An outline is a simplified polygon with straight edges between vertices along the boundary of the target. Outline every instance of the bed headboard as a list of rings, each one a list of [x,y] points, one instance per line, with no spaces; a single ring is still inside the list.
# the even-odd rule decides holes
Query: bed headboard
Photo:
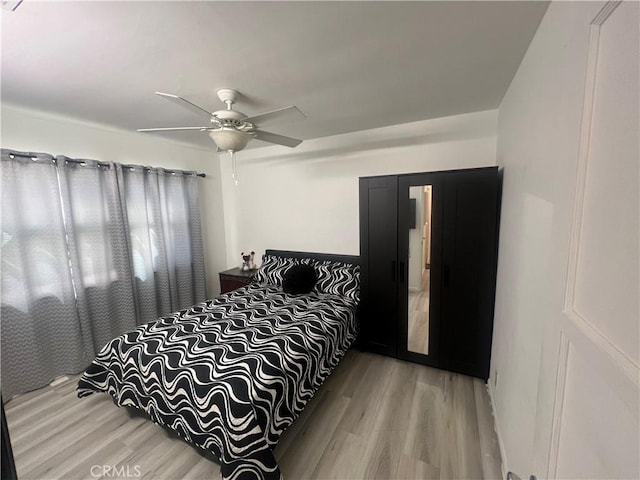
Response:
[[[360,265],[360,257],[351,255],[329,254],[323,253],[305,252],[281,250],[267,249],[264,254],[282,257],[297,258],[309,258],[321,261],[332,261],[346,263],[356,265]]]

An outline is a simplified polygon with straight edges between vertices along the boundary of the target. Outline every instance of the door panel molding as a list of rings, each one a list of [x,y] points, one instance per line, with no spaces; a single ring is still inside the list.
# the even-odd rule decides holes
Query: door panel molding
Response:
[[[561,431],[561,424],[564,402],[564,397],[566,389],[566,383],[569,349],[569,341],[562,330],[560,336],[557,372],[552,425],[552,431],[550,445],[549,458],[546,478],[551,479],[557,478],[558,457]]]
[[[588,52],[585,93],[578,157],[577,180],[572,219],[567,279],[564,302],[564,314],[587,336],[607,352],[610,356],[630,377],[637,385],[640,374],[640,365],[613,343],[577,309],[575,297],[577,281],[582,227],[584,215],[584,207],[586,195],[587,173],[590,154],[590,143],[593,124],[593,116],[597,78],[598,53],[602,26],[615,10],[623,2],[619,1],[611,1],[606,3],[591,23]]]

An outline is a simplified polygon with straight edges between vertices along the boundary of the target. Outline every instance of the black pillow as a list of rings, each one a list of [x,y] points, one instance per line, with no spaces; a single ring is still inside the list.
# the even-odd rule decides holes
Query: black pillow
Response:
[[[283,284],[282,282],[283,291],[290,294],[303,294],[311,292],[317,281],[317,274],[314,267],[312,265],[304,264],[300,264],[290,267],[283,276]]]

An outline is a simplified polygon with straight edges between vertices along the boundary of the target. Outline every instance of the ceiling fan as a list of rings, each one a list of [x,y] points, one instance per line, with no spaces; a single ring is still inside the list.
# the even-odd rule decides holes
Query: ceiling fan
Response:
[[[290,106],[256,115],[250,117],[232,108],[239,95],[238,91],[228,88],[220,88],[216,92],[219,99],[226,104],[226,109],[211,112],[177,95],[159,92],[154,92],[159,96],[185,107],[210,121],[210,125],[206,126],[155,128],[145,128],[136,130],[140,132],[178,131],[196,130],[208,133],[220,150],[228,151],[233,157],[233,153],[244,149],[249,141],[253,138],[267,142],[290,147],[294,147],[300,144],[302,140],[276,134],[259,129],[257,125],[273,121],[302,120],[307,117],[295,106]]]

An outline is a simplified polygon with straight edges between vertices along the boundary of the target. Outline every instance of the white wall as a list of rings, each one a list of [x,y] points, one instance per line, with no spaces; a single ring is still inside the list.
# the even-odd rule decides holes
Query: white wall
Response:
[[[638,459],[638,410],[637,369],[638,317],[637,304],[638,282],[638,77],[637,3],[624,4],[603,27],[603,39],[614,42],[609,49],[595,43],[590,24],[605,2],[553,2],[549,8],[500,107],[498,130],[498,165],[504,167],[504,177],[496,305],[490,385],[506,468],[527,479],[531,473],[543,478],[636,478]],[[573,246],[590,244],[597,237],[600,246],[585,264],[591,267],[578,275],[592,286],[590,299],[600,307],[594,308],[585,300],[579,308],[588,320],[574,314],[574,303],[567,301],[571,253]],[[586,206],[601,219],[589,236],[585,236],[585,222],[573,237],[575,188],[579,183],[579,159],[591,155],[589,170],[598,174],[589,178]],[[585,86],[590,78],[596,85],[596,104],[616,92],[619,98],[601,107],[603,122],[582,128],[582,119],[588,120],[593,103],[585,102]],[[600,134],[612,148],[600,153],[599,164],[585,133]],[[592,54],[599,52],[597,83],[589,74],[590,38]],[[617,64],[628,69],[607,87],[606,81]],[[623,251],[623,268],[610,269],[617,261]],[[615,23],[627,18],[629,27],[618,27]],[[627,295],[626,303],[615,300]]]
[[[212,296],[219,293],[218,271],[226,269],[223,208],[219,161],[214,149],[206,150],[146,134],[116,129],[105,126],[21,108],[2,103],[1,147],[24,151],[37,151],[56,155],[61,154],[74,158],[83,158],[197,171],[206,174],[206,178],[201,179],[201,207],[208,294]]]
[[[259,254],[270,248],[359,255],[359,234],[358,177],[363,176],[417,172],[495,165],[497,111],[481,112],[392,126],[306,141],[294,149],[277,146],[242,151],[238,155],[239,185],[235,187],[232,180],[228,155],[222,153],[223,183],[227,221],[227,247],[229,265],[239,264],[241,251],[253,249]]]

